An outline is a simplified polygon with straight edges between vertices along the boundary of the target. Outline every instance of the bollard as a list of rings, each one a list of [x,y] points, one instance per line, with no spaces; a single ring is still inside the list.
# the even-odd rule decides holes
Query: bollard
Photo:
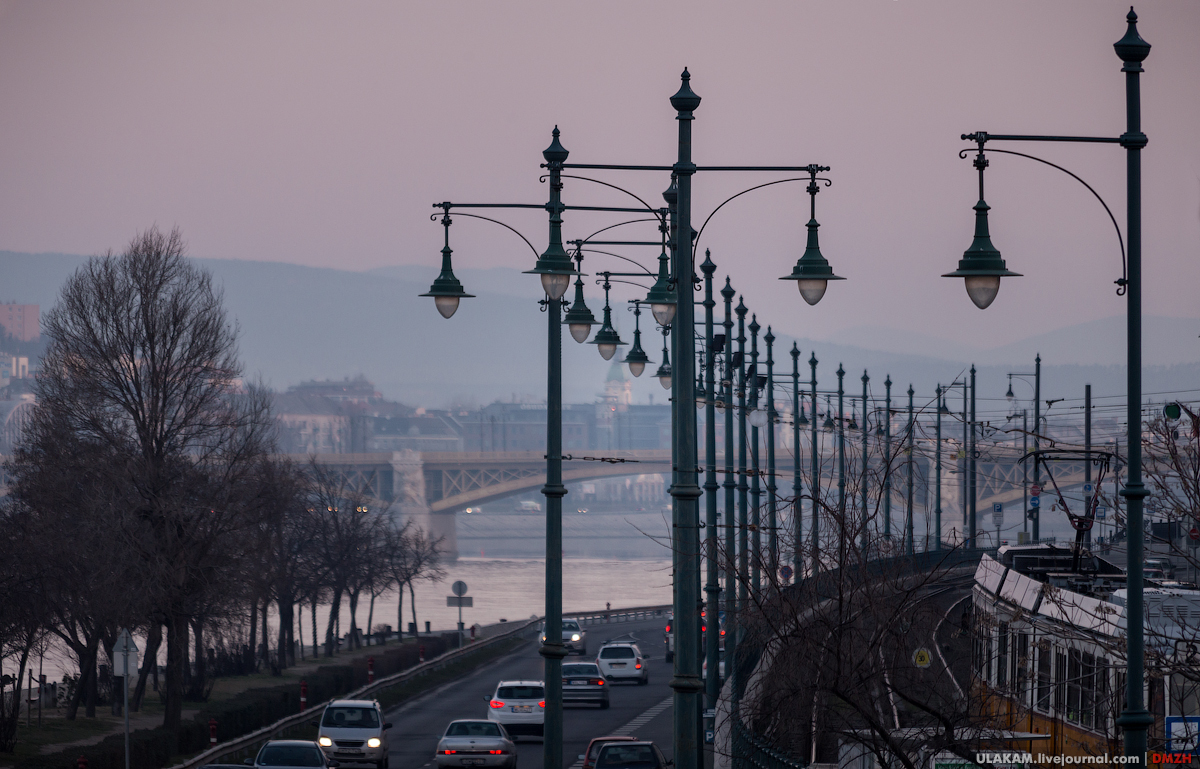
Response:
[[[76,762],[76,769],[88,769],[88,759],[81,755]]]
[[[426,647],[422,644],[419,648],[419,662],[425,662],[425,657]]]
[[[475,641],[476,639],[476,627],[474,624],[471,628],[471,641]]]
[[[217,736],[216,732],[217,728],[217,721],[211,717],[208,723],[210,732],[210,739],[209,737],[210,746],[215,746],[217,743]]]
[[[305,679],[300,680],[300,710],[303,711],[307,709],[307,696],[308,692],[307,683]]]
[[[374,663],[374,659],[372,655],[367,658],[367,670],[368,684],[372,684],[375,678]]]

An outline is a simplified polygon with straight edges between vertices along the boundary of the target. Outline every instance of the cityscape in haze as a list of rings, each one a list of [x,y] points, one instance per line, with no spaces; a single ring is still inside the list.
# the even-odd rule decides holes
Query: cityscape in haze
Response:
[[[390,769],[937,769],[1168,765],[1200,761],[1200,102],[1200,3],[1166,0],[1134,8],[1109,0],[975,4],[934,0],[445,4],[260,0],[191,4],[0,1],[0,651],[0,769],[327,767]]]

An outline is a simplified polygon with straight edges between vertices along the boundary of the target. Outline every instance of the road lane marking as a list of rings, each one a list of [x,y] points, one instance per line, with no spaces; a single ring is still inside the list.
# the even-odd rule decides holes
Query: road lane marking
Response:
[[[661,714],[673,704],[673,694],[661,702],[651,707],[624,725],[613,731],[609,734],[620,736],[626,736],[639,729]],[[583,765],[583,760],[579,759],[569,769],[580,769]]]

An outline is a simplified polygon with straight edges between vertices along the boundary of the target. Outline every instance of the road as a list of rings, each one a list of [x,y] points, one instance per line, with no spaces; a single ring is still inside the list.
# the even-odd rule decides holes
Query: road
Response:
[[[620,731],[654,741],[671,759],[672,715],[670,681],[673,666],[664,660],[663,619],[588,627],[588,652],[593,655],[607,638],[630,640],[625,634],[631,634],[648,658],[650,681],[648,685],[616,684],[610,692],[611,706],[607,711],[591,705],[566,707],[564,717],[564,767],[575,766],[591,738]],[[430,767],[437,742],[449,722],[461,718],[487,718],[487,704],[499,679],[542,679],[542,660],[534,643],[530,643],[460,679],[408,702],[387,713],[387,717],[394,725],[390,733],[391,750],[389,760],[391,769],[418,769]],[[537,769],[543,762],[543,746],[538,738],[518,737],[518,765],[524,769]],[[582,659],[568,656],[567,662]]]

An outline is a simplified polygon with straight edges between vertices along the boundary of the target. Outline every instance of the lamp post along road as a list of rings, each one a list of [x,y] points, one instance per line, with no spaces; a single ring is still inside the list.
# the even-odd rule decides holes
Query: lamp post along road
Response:
[[[969,426],[970,436],[968,451],[969,525],[969,548],[977,548],[977,481],[976,448],[977,431],[976,416],[976,370],[973,364],[970,369],[970,422]]]
[[[942,543],[942,511],[941,507],[942,481],[942,417],[944,406],[943,399],[943,390],[939,382],[936,392],[935,476],[935,550],[940,551]]]
[[[708,396],[705,401],[705,477],[707,581],[705,587],[707,602],[706,658],[712,663],[719,657],[719,600],[718,567],[719,559],[717,533],[718,483],[716,469],[716,417],[717,383],[714,372],[717,355],[714,345],[714,306],[712,280],[716,267],[707,253],[701,268],[704,278],[705,333],[706,347],[705,391]],[[719,691],[719,666],[710,663],[706,683],[706,708],[716,708]]]
[[[906,466],[907,471],[906,486],[906,522],[907,554],[911,556],[915,553],[914,508],[914,460],[915,438],[914,405],[914,390],[911,384],[907,391],[908,397],[908,440]]]
[[[766,391],[766,442],[768,474],[766,479],[768,534],[768,567],[772,585],[779,577],[778,539],[777,532],[777,510],[776,497],[777,487],[775,479],[776,471],[775,440],[776,413],[774,408],[773,379],[773,343],[775,338],[769,325],[764,339],[766,346],[766,366],[767,372]]]
[[[759,403],[758,348],[757,344],[759,327],[756,320],[756,315],[752,315],[749,328],[751,333],[750,395],[751,401],[749,409],[750,432],[749,436],[750,450],[750,504],[751,554],[750,558],[751,576],[751,594],[757,598],[760,594],[762,554],[761,545],[761,499],[762,493],[760,471],[760,430],[758,424],[760,412]]]
[[[733,385],[734,387],[732,300],[735,294],[728,277],[721,291],[724,307],[724,363],[722,389],[724,408],[724,447],[725,471],[722,485],[724,493],[725,569],[726,662],[727,675],[731,682],[732,707],[736,709],[738,693],[736,674],[736,656],[738,620],[737,605],[738,588],[736,534],[736,504],[735,495],[736,481],[735,470]]]
[[[818,362],[814,351],[810,355],[809,363],[810,367],[811,401],[811,438],[812,442],[810,491],[812,506],[811,528],[812,576],[816,576],[820,569],[820,542],[819,538],[820,528],[820,467],[818,431],[819,423],[817,416],[817,378],[816,373]]]
[[[883,508],[884,514],[884,539],[890,541],[891,536],[891,463],[892,459],[891,448],[891,402],[890,393],[892,382],[889,374],[885,379],[884,444]]]
[[[837,427],[838,498],[839,554],[839,564],[845,563],[847,544],[847,515],[846,492],[845,451],[844,388],[844,379],[845,371],[840,363],[837,371],[838,385],[837,396],[838,400]]]
[[[862,556],[866,558],[869,551],[869,534],[868,523],[869,519],[868,496],[868,480],[869,458],[868,448],[869,424],[868,392],[869,378],[866,369],[861,379],[863,386],[863,418],[861,439],[862,443],[862,466],[861,473],[862,531],[860,536]]]
[[[1120,494],[1127,499],[1127,593],[1125,607],[1127,622],[1127,662],[1125,710],[1116,723],[1123,728],[1125,756],[1142,763],[1147,752],[1147,729],[1153,721],[1144,704],[1144,620],[1143,571],[1144,562],[1143,507],[1148,491],[1142,482],[1141,373],[1142,298],[1141,227],[1141,151],[1148,143],[1141,129],[1140,74],[1151,47],[1138,33],[1136,13],[1131,9],[1126,17],[1126,34],[1113,46],[1125,72],[1126,130],[1120,137],[1101,137],[969,134],[961,137],[977,143],[979,148],[974,164],[979,173],[980,200],[976,205],[976,238],[950,277],[964,277],[971,300],[982,309],[991,303],[999,289],[1001,278],[1015,273],[1009,272],[987,233],[987,205],[984,201],[983,176],[987,163],[984,147],[988,141],[1039,141],[1119,144],[1126,152],[1127,201],[1126,248],[1126,275],[1118,281],[1118,294],[1124,292],[1127,300],[1127,482]],[[1023,155],[1063,170],[1081,182],[1081,178],[1051,163],[1029,155],[1000,150],[1009,154]],[[1041,428],[1035,403],[1035,449]],[[1035,519],[1034,538],[1040,533]]]
[[[738,403],[737,407],[738,427],[738,493],[737,506],[738,552],[737,556],[738,568],[738,605],[739,611],[748,606],[749,559],[748,480],[747,449],[748,451],[746,408],[747,375],[745,361],[745,317],[748,311],[744,304],[743,297],[739,297],[738,305],[735,311],[738,317],[738,350],[734,357],[738,375]],[[738,636],[739,645],[743,636]]]
[[[792,515],[793,537],[793,555],[792,559],[793,579],[798,582],[802,577],[803,560],[802,555],[803,521],[801,500],[803,486],[801,468],[801,440],[800,436],[802,413],[800,390],[799,367],[800,352],[795,341],[790,354],[793,361],[792,377],[793,381],[793,412],[792,427],[793,449],[793,511]]]

